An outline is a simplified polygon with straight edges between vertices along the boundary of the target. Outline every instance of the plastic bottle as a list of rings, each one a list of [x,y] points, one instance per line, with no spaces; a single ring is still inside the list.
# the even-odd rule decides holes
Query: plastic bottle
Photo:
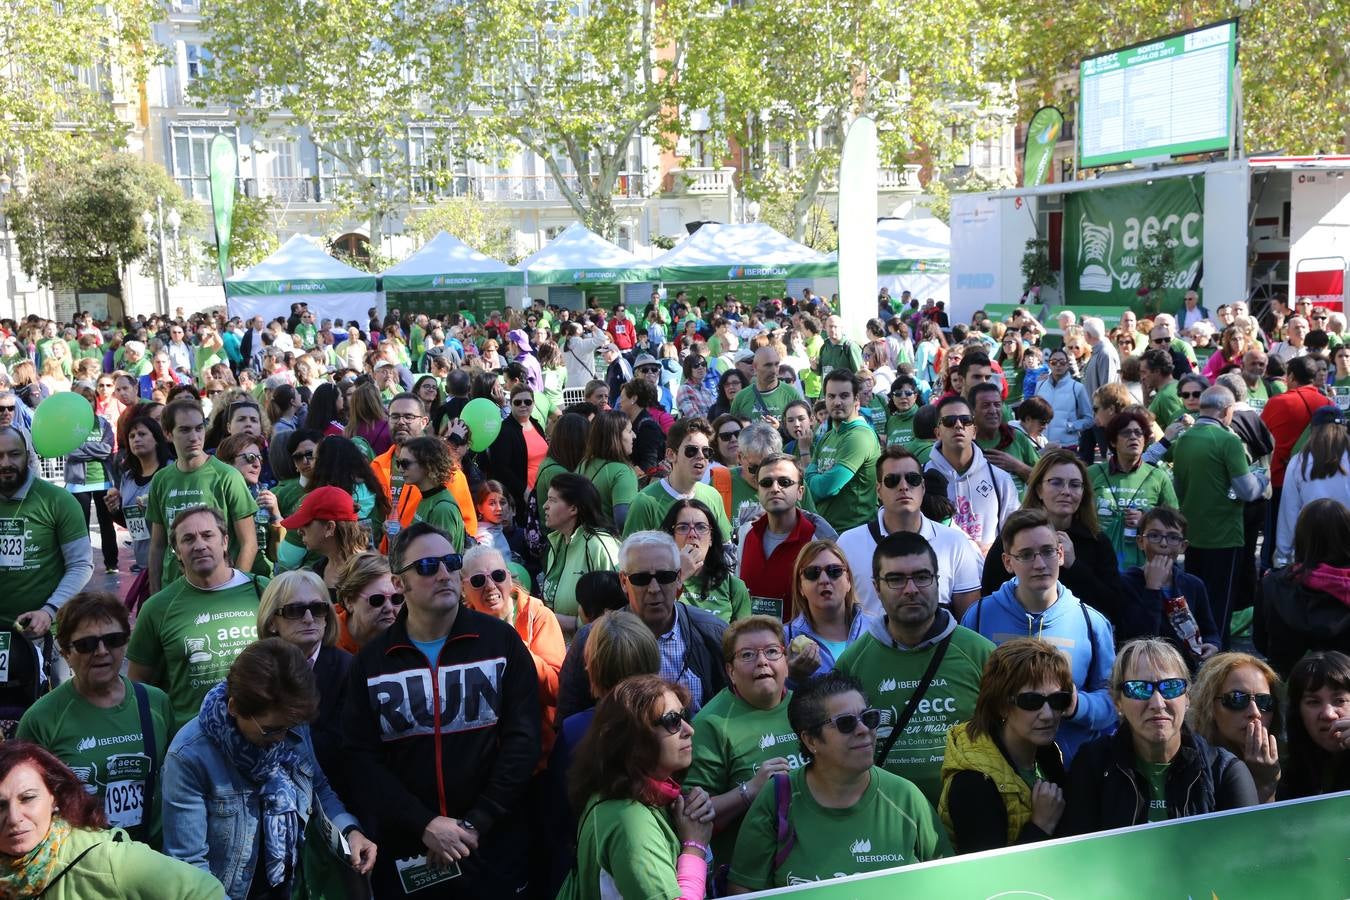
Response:
[[[1201,653],[1203,642],[1196,619],[1190,610],[1187,601],[1184,597],[1178,596],[1164,599],[1164,610],[1168,621],[1176,635],[1186,643],[1192,654],[1198,658]]]

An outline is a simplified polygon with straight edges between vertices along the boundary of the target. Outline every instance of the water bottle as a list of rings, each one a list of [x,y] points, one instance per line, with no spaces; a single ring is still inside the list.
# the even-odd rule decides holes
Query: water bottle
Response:
[[[1184,597],[1179,596],[1164,599],[1164,609],[1167,620],[1178,637],[1185,642],[1191,653],[1198,658],[1201,653],[1201,648],[1203,643],[1196,620]]]
[[[259,505],[255,515],[255,522],[260,526],[265,526],[269,524],[271,519],[271,513],[264,507]],[[250,495],[256,500],[260,492],[260,488],[255,485],[250,487]]]

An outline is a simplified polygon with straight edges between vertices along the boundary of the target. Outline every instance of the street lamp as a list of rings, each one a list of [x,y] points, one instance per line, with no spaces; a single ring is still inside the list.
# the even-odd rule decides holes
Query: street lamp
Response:
[[[162,196],[156,196],[156,212],[144,211],[141,216],[141,221],[149,237],[156,243],[158,258],[157,298],[156,311],[167,316],[169,309],[167,255],[164,229],[165,219]],[[169,221],[176,243],[181,219],[176,209],[170,209]]]
[[[3,242],[6,268],[5,293],[11,306],[11,318],[17,322],[20,318],[18,312],[17,286],[14,277],[11,250],[11,238],[7,216],[4,206],[13,187],[13,181],[7,173],[0,173],[0,238]]]

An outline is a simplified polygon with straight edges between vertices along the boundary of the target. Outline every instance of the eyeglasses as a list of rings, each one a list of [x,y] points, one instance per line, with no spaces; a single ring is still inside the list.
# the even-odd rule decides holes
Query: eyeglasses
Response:
[[[1269,693],[1257,693],[1234,690],[1221,694],[1218,698],[1221,705],[1228,710],[1240,712],[1246,710],[1251,703],[1255,703],[1260,712],[1270,712],[1274,706],[1274,696]]]
[[[282,735],[289,731],[292,726],[288,724],[269,728],[261,725],[254,716],[249,716],[250,720],[259,731],[262,737],[266,739],[274,738]]]
[[[920,487],[924,482],[924,477],[922,473],[910,471],[902,473],[889,473],[883,476],[882,481],[883,486],[889,489],[896,489],[902,482],[911,487]]]
[[[632,585],[642,588],[649,586],[654,579],[658,584],[664,586],[672,584],[677,578],[679,573],[674,570],[660,570],[653,572],[639,572],[627,574],[627,579]]]
[[[1012,701],[1018,708],[1030,712],[1037,712],[1047,703],[1054,712],[1063,712],[1067,711],[1072,701],[1072,694],[1067,691],[1059,691],[1048,694],[1036,692],[1021,692],[1012,697]]]
[[[779,476],[775,477],[766,477],[758,480],[759,487],[763,489],[771,489],[775,484],[782,489],[788,489],[798,484],[799,482],[787,476]]]
[[[534,402],[533,398],[525,397],[513,398],[511,402],[513,406],[520,407],[529,407],[533,406]]]
[[[286,604],[276,609],[276,615],[289,620],[302,620],[307,612],[316,620],[325,617],[332,604],[324,601],[317,601],[309,603],[296,603]]]
[[[470,585],[476,589],[482,589],[486,584],[490,573],[477,573],[468,579]],[[490,576],[494,583],[501,584],[507,580],[508,572],[502,568],[491,571]]]
[[[921,589],[929,587],[937,581],[937,575],[927,571],[920,571],[913,573],[904,573],[892,572],[878,577],[878,580],[892,590],[902,590],[906,584],[912,581],[915,587]]]
[[[781,660],[785,655],[785,649],[779,645],[772,645],[761,648],[747,648],[734,653],[734,659],[744,665],[752,665],[762,655],[767,662],[775,662]]]
[[[316,451],[310,450],[308,451],[298,451],[290,455],[293,462],[309,462],[314,460]]]
[[[831,725],[842,734],[847,735],[855,733],[860,722],[867,730],[874,730],[880,725],[882,714],[880,710],[872,708],[867,708],[857,714],[848,713],[838,715],[821,722],[813,728],[821,728]]]
[[[396,607],[400,606],[404,603],[405,599],[404,595],[400,593],[384,594],[373,594],[366,598],[370,606],[374,608],[379,608],[389,603]]]
[[[801,576],[808,581],[815,582],[824,574],[832,581],[836,581],[843,577],[846,571],[844,565],[834,564],[824,566],[812,565],[802,569]]]
[[[1060,551],[1059,545],[1043,546],[1038,549],[1027,549],[1014,554],[1008,554],[1011,559],[1022,564],[1028,564],[1038,557],[1047,562],[1056,559]]]
[[[125,646],[128,642],[130,636],[129,632],[120,631],[97,635],[92,635],[70,641],[70,647],[78,653],[87,655],[95,652],[100,644],[111,650]]]
[[[692,728],[692,713],[688,708],[677,711],[671,711],[664,714],[653,723],[653,727],[662,727],[669,735],[676,735],[680,733],[683,724],[689,724]]]
[[[1146,541],[1158,546],[1169,546],[1176,547],[1186,543],[1186,539],[1183,535],[1172,533],[1166,533],[1154,531],[1147,531],[1144,535]]]
[[[967,414],[963,415],[949,415],[941,417],[940,421],[942,426],[947,428],[968,427],[974,424],[974,420],[972,415]]]
[[[262,458],[261,454],[249,452],[250,453],[240,453],[235,458],[237,462],[242,462],[246,464],[257,464],[261,462]]]
[[[397,570],[396,575],[415,569],[418,574],[424,577],[434,576],[443,564],[448,573],[452,574],[460,570],[463,564],[463,557],[458,554],[449,554],[442,556],[432,556],[419,559]]]
[[[712,448],[708,447],[699,447],[690,445],[683,448],[682,452],[685,457],[689,459],[694,459],[701,455],[706,460],[712,460],[714,455]]]
[[[699,537],[703,537],[708,536],[711,532],[711,528],[709,524],[701,522],[699,523],[678,523],[674,525],[673,530],[675,535],[685,537],[692,535]]]
[[[1201,397],[1202,391],[1188,391],[1184,392],[1178,391],[1178,396],[1182,399],[1198,399]]]
[[[734,440],[738,439],[738,436],[742,429],[737,429],[732,431],[720,432],[718,434],[718,438],[722,440]]]
[[[396,458],[394,461],[395,466],[401,471],[405,470],[409,467],[417,464],[416,460],[404,458]]]
[[[1123,429],[1117,433],[1118,438],[1144,438],[1144,432],[1137,428],[1126,428],[1128,429]]]
[[[403,413],[391,413],[387,416],[390,422],[412,422],[425,417],[421,414]]]
[[[1058,491],[1067,490],[1075,492],[1079,492],[1083,490],[1085,483],[1081,480],[1068,480],[1060,478],[1048,478],[1044,483],[1052,489]]]
[[[1149,701],[1156,690],[1165,700],[1174,700],[1186,693],[1188,689],[1187,681],[1182,678],[1173,678],[1156,681],[1138,680],[1129,680],[1121,682],[1118,687],[1123,694],[1130,699],[1142,701]]]

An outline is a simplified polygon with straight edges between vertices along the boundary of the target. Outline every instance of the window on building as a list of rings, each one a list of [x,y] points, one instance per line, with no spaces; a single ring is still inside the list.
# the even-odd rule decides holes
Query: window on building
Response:
[[[186,83],[191,83],[209,72],[213,57],[209,50],[198,44],[185,44]]]
[[[415,125],[408,128],[409,167],[413,193],[427,197],[449,197],[467,195],[469,188],[468,167],[466,161],[456,158],[451,148],[452,135],[448,128],[436,125]]]
[[[187,196],[195,200],[206,201],[210,199],[210,143],[215,136],[222,133],[233,138],[237,136],[232,126],[201,124],[173,124],[170,130],[171,171]]]

